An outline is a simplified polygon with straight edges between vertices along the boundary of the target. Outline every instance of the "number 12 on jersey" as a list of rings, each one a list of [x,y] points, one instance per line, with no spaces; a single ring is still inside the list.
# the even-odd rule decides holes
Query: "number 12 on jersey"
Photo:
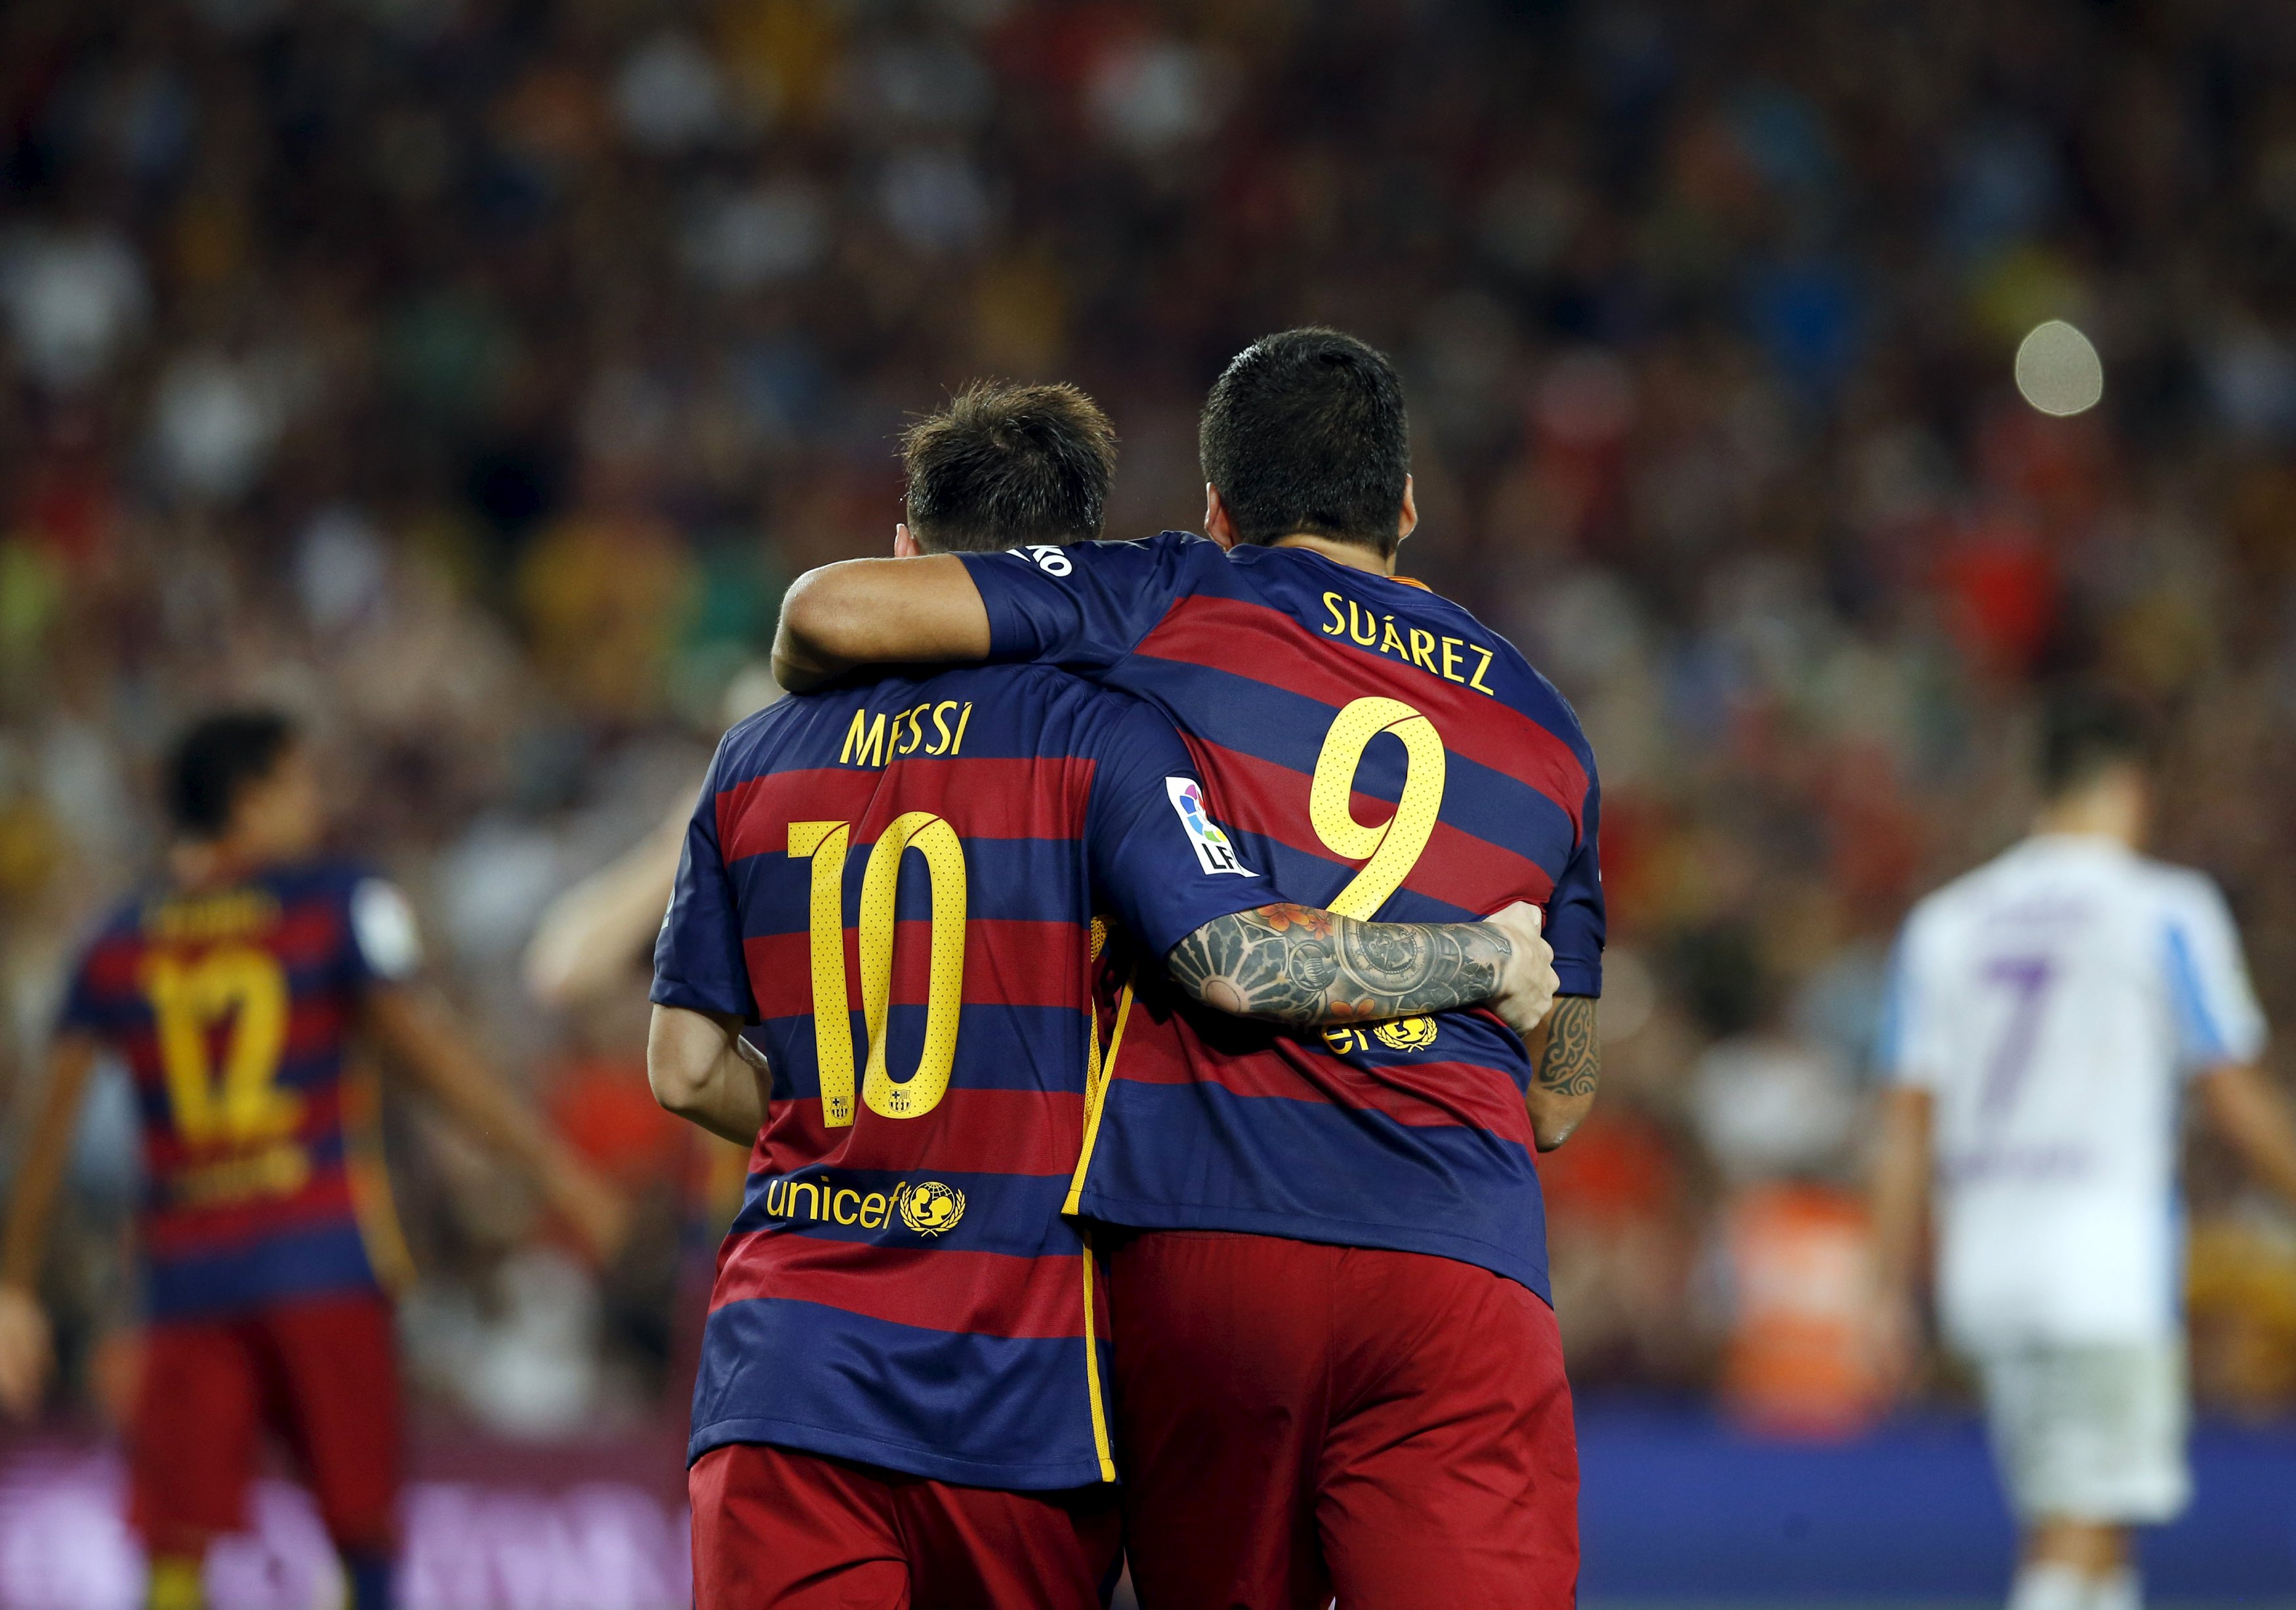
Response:
[[[893,1120],[920,1117],[932,1111],[946,1094],[952,1073],[962,1001],[967,903],[967,874],[962,842],[947,822],[931,812],[912,811],[897,817],[872,846],[863,876],[857,934],[865,1057],[858,1094],[871,1112]],[[824,1123],[832,1128],[855,1122],[856,1065],[844,945],[843,884],[852,825],[841,820],[791,823],[788,854],[811,862],[809,915],[811,984]],[[923,857],[931,886],[930,969],[925,1030],[918,1066],[905,1081],[895,1082],[887,1064],[898,877],[904,857],[913,848]]]

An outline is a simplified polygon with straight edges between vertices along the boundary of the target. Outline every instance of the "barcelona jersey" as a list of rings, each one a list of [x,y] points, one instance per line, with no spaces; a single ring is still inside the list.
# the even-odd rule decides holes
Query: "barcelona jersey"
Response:
[[[1157,957],[1208,921],[1276,898],[1206,812],[1195,770],[1171,726],[1147,705],[1047,669],[1013,666],[886,679],[786,700],[736,726],[721,743],[692,823],[656,957],[656,1003],[742,1019],[772,1067],[768,1121],[754,1149],[744,1201],[721,1252],[695,1392],[691,1458],[727,1442],[766,1442],[970,1485],[1053,1490],[1113,1479],[1106,1427],[1104,1305],[1082,1235],[1061,1212],[1096,1090],[1092,955],[1095,916],[1103,912]]]
[[[1505,639],[1425,587],[1346,567],[1305,549],[1218,546],[1183,532],[1151,539],[964,555],[990,615],[995,658],[1054,663],[1156,703],[1183,733],[1245,864],[1269,875],[1289,898],[1360,919],[1468,921],[1518,899],[1541,904],[1563,993],[1599,995],[1604,919],[1596,853],[1598,793],[1592,753],[1570,708]],[[1120,1046],[1070,1208],[1123,1226],[1221,1229],[1448,1256],[1483,1266],[1548,1295],[1543,1213],[1525,1099],[1530,1072],[1522,1043],[1488,1012],[1457,1013],[1298,1037],[1202,1012],[1144,967],[1133,994],[1115,1002]]]
[[[367,989],[410,972],[416,957],[413,925],[397,890],[352,867],[326,864],[268,871],[225,887],[159,891],[127,902],[104,924],[74,971],[61,1028],[102,1040],[125,1058],[135,1083],[148,1181],[140,1222],[150,1317],[155,1320],[226,1317],[300,1298],[375,1288],[378,1262],[393,1269],[401,1253],[381,1189],[373,1084],[346,1065],[346,1041]]]

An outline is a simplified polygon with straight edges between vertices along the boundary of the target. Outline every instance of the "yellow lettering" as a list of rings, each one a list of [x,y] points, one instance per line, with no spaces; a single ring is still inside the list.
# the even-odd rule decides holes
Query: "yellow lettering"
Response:
[[[840,762],[880,767],[885,764],[886,719],[882,713],[865,727],[868,711],[863,708],[856,711],[840,753]]]
[[[785,1181],[775,1179],[769,1182],[765,1199],[765,1205],[768,1215],[781,1216],[783,1210],[779,1202]]]
[[[1392,616],[1384,617],[1383,630],[1380,646],[1382,653],[1391,653],[1401,658],[1407,658],[1407,651],[1403,641],[1397,632]]]
[[[1410,659],[1416,665],[1432,673],[1438,672],[1433,654],[1436,638],[1432,633],[1415,628],[1409,632],[1411,644]]]
[[[1410,706],[1382,697],[1364,697],[1344,706],[1328,731],[1311,780],[1309,820],[1324,846],[1341,857],[1365,862],[1350,883],[1328,902],[1328,908],[1341,916],[1368,920],[1405,881],[1430,840],[1440,811],[1447,766],[1443,744],[1431,722]],[[1401,798],[1389,822],[1365,826],[1352,817],[1351,796],[1355,774],[1371,741],[1382,732],[1393,735],[1405,747],[1406,767]]]
[[[146,909],[142,925],[146,935],[163,942],[194,944],[217,941],[255,934],[270,927],[280,916],[277,900],[265,890],[243,890],[165,901]]]
[[[1348,634],[1350,640],[1361,645],[1373,646],[1377,642],[1376,618],[1365,611],[1360,611],[1353,599],[1348,602],[1349,626]],[[1357,627],[1359,621],[1370,628],[1366,632],[1357,632]]]
[[[831,1215],[839,1224],[852,1224],[857,1222],[858,1215],[849,1216],[843,1211],[843,1204],[848,1198],[853,1199],[857,1207],[861,1194],[850,1188],[840,1188],[835,1192],[831,1203]]]
[[[789,832],[789,855],[811,860],[809,891],[809,947],[818,1073],[824,1122],[825,1127],[849,1127],[854,1121],[856,1079],[846,973],[842,909],[843,875],[849,848],[850,825],[842,821],[791,822]]]
[[[937,735],[936,741],[924,751],[928,755],[939,755],[951,749],[951,732],[942,712],[958,708],[955,701],[945,701],[932,706],[931,715]]]
[[[1462,640],[1446,636],[1441,640],[1442,669],[1440,673],[1445,678],[1456,682],[1464,682],[1464,678],[1456,673],[1459,658],[1458,649],[1463,646]]]
[[[207,951],[193,962],[164,949],[150,956],[143,980],[153,1013],[162,1071],[178,1134],[193,1147],[269,1141],[291,1134],[302,1119],[303,1098],[275,1084],[288,1031],[290,996],[285,973],[270,951],[250,946],[228,946]],[[226,1029],[219,1067],[214,1056],[217,1030]]]
[[[961,842],[948,823],[927,811],[912,811],[897,817],[874,843],[865,870],[857,945],[868,1053],[862,1085],[862,1103],[879,1115],[896,1119],[922,1116],[939,1105],[951,1080],[963,993],[968,876]],[[931,902],[927,1014],[918,1065],[905,1081],[895,1082],[888,1068],[888,1025],[896,932],[896,896],[901,862],[911,849],[920,853],[926,863]]]
[[[1321,597],[1332,618],[1331,624],[1321,628],[1324,635],[1341,636],[1346,629],[1346,622],[1341,610],[1341,596],[1334,592],[1326,592]]]
[[[859,1206],[858,1221],[863,1228],[873,1228],[882,1227],[887,1221],[890,1206],[888,1199],[883,1194],[872,1192],[863,1199]]]
[[[817,1220],[822,1217],[821,1188],[812,1181],[793,1181],[789,1183],[785,1194],[786,1215],[792,1219],[799,1217],[796,1207],[796,1194],[801,1190],[808,1194],[807,1217]]]
[[[1468,683],[1470,686],[1495,697],[1496,693],[1481,680],[1482,676],[1493,661],[1494,656],[1492,651],[1480,645],[1472,645],[1480,657],[1479,662]]]
[[[972,707],[972,702],[966,702],[962,709],[955,736],[950,745],[949,753],[953,756],[959,752]]]

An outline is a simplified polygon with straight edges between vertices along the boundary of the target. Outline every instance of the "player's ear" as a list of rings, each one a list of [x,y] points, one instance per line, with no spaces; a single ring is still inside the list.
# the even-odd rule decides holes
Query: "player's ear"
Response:
[[[1399,515],[1397,541],[1398,545],[1414,532],[1418,522],[1413,477],[1406,475]]]
[[[1204,534],[1224,548],[1231,549],[1238,544],[1239,534],[1217,488],[1208,481],[1205,488],[1206,505],[1204,520]]]
[[[922,550],[911,533],[906,522],[897,523],[893,551],[895,557],[905,558],[921,556]]]

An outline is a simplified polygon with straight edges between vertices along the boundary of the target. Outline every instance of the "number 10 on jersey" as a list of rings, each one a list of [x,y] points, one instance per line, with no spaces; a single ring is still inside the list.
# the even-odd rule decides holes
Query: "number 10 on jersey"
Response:
[[[889,1119],[919,1118],[938,1106],[950,1082],[961,1009],[967,904],[967,875],[962,842],[948,822],[928,811],[912,811],[897,817],[872,846],[864,874],[857,934],[866,1053],[859,1095],[869,1110]],[[811,861],[809,916],[811,982],[824,1124],[840,1128],[855,1122],[856,1066],[844,946],[843,882],[852,826],[844,820],[791,823],[788,854]],[[904,857],[913,848],[923,857],[931,885],[930,967],[925,1031],[918,1065],[906,1081],[895,1082],[887,1064],[898,876]]]

